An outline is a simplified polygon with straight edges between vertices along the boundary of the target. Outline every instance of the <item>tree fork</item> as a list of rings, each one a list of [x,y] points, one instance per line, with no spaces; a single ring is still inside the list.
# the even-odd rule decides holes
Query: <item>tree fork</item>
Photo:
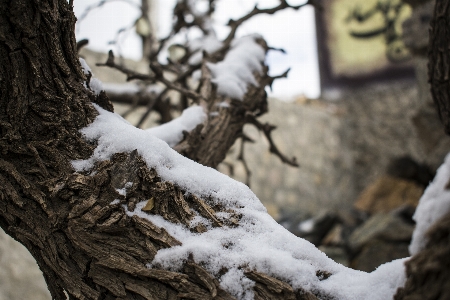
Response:
[[[236,226],[236,221],[225,224],[218,222],[214,215],[220,207],[210,207],[204,201],[193,196],[184,196],[184,192],[175,185],[161,181],[155,171],[148,168],[136,152],[116,154],[109,160],[98,163],[95,167],[95,175],[74,173],[70,161],[90,157],[95,146],[83,140],[79,130],[92,122],[97,114],[90,101],[95,101],[110,107],[103,94],[97,97],[83,86],[85,78],[78,59],[74,34],[75,18],[72,11],[72,3],[64,0],[17,0],[0,2],[0,133],[0,181],[0,226],[10,235],[20,242],[32,253],[43,273],[53,299],[77,299],[234,299],[220,287],[218,280],[191,259],[186,262],[181,273],[147,268],[146,263],[151,262],[158,250],[180,244],[162,228],[157,227],[147,220],[128,216],[126,210],[132,212],[139,198],[155,201],[153,210],[167,220],[188,225],[192,217],[188,212],[193,209],[217,226]],[[248,276],[258,283],[255,289],[255,298],[286,299],[314,299],[315,295],[299,290],[295,291],[289,286],[272,277],[249,271]],[[117,190],[132,181],[132,189],[124,197]],[[201,233],[205,228],[198,226],[191,229]]]

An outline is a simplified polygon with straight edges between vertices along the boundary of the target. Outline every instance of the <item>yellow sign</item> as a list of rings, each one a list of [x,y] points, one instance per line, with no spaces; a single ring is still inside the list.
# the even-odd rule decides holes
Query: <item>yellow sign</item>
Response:
[[[334,76],[354,76],[373,73],[393,65],[403,65],[410,59],[410,54],[401,41],[402,25],[403,21],[411,15],[411,8],[399,0],[336,0],[329,1],[324,13],[327,24],[328,42],[331,70]]]

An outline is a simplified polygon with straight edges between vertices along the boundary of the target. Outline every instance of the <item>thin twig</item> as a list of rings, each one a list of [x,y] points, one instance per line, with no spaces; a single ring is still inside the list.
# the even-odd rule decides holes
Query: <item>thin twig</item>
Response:
[[[155,82],[155,77],[151,75],[143,74],[127,68],[121,65],[115,63],[115,59],[112,51],[111,49],[108,53],[108,58],[106,62],[104,63],[98,63],[95,65],[100,66],[107,66],[115,69],[120,71],[126,75],[127,77],[127,81],[135,80],[136,79],[145,81],[149,81],[153,83]]]
[[[299,167],[299,163],[298,165],[296,158],[294,157],[290,159],[288,158],[280,152],[278,148],[275,144],[271,136],[271,132],[277,127],[267,123],[263,124],[257,120],[254,116],[250,115],[247,115],[247,119],[248,123],[252,124],[265,134],[270,146],[269,151],[279,157],[282,162],[295,167]]]
[[[309,0],[305,3],[300,5],[295,6],[288,4],[286,0],[280,0],[280,4],[275,7],[267,9],[259,9],[256,4],[254,8],[251,12],[237,20],[229,20],[228,24],[231,28],[231,30],[224,42],[225,45],[229,46],[231,42],[234,38],[238,28],[241,25],[246,21],[258,14],[273,14],[283,9],[287,8],[291,8],[297,10],[307,5],[313,5],[315,1]]]
[[[200,94],[184,88],[175,82],[166,79],[163,74],[163,70],[160,64],[156,62],[150,62],[150,68],[155,74],[155,78],[159,81],[166,85],[169,89],[175,90],[179,92],[185,96],[192,99],[196,101],[198,101],[202,98]]]
[[[243,132],[241,136],[241,141],[239,154],[237,158],[238,161],[241,161],[242,165],[243,165],[245,170],[246,176],[245,184],[249,187],[250,187],[250,184],[251,172],[246,161],[244,156],[245,144],[246,142],[250,142],[253,143],[254,141],[246,135]]]
[[[150,113],[157,102],[162,100],[162,97],[167,93],[168,89],[167,88],[159,94],[156,98],[152,98],[148,103],[146,112],[142,115],[140,119],[136,125],[136,127],[141,128],[142,125],[145,121]]]
[[[77,42],[77,52],[78,52],[85,46],[89,43],[89,40],[87,39],[83,39]]]
[[[268,85],[272,91],[272,86],[273,82],[277,79],[283,78],[287,78],[289,71],[290,73],[290,68],[288,68],[285,72],[280,75],[272,76],[270,76],[270,80],[268,84]]]

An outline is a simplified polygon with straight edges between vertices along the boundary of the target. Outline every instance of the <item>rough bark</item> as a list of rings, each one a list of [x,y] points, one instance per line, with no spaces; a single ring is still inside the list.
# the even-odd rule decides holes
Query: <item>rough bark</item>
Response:
[[[184,140],[173,148],[183,155],[204,165],[215,168],[219,163],[223,161],[229,149],[233,145],[237,138],[241,136],[244,125],[249,122],[249,118],[253,118],[261,115],[267,112],[267,95],[263,88],[274,80],[267,75],[267,68],[262,74],[254,73],[259,86],[249,86],[247,92],[242,100],[237,100],[217,95],[216,88],[211,82],[211,74],[206,65],[202,65],[202,72],[201,95],[204,100],[200,104],[207,108],[210,115],[206,124],[199,125],[196,129],[189,133],[185,133]],[[225,101],[229,106],[224,108],[219,105]],[[262,40],[261,41],[263,47],[268,48]]]
[[[427,235],[429,241],[426,248],[419,253],[406,263],[406,270],[408,275],[408,279],[404,288],[399,289],[394,299],[397,300],[413,300],[450,299],[450,282],[449,278],[450,274],[450,214],[448,214],[431,227]]]
[[[406,268],[407,280],[404,288],[400,288],[394,298],[397,300],[413,300],[450,299],[450,258],[450,214],[447,214],[439,221],[431,227],[427,233],[428,242],[427,247],[406,262]],[[433,17],[430,26],[430,37],[428,49],[429,53],[429,81],[431,85],[431,92],[446,133],[450,135],[450,21],[450,0],[436,0]]]
[[[440,118],[444,125],[445,132],[450,135],[450,50],[450,1],[446,0],[437,0],[434,11],[434,15],[430,24],[429,59],[429,79],[431,86],[431,92],[435,103],[437,107]]]
[[[186,262],[181,273],[146,268],[159,249],[175,246],[181,243],[147,220],[128,216],[124,208],[132,211],[139,200],[148,199],[149,211],[173,222],[189,224],[194,210],[217,226],[237,226],[239,216],[230,219],[228,224],[219,222],[214,214],[222,207],[211,207],[203,200],[193,196],[185,196],[185,192],[173,184],[161,181],[155,171],[148,168],[136,152],[116,154],[109,160],[96,164],[95,175],[74,173],[70,160],[89,158],[95,146],[83,140],[78,130],[91,123],[97,114],[90,101],[111,109],[110,103],[103,93],[96,96],[82,85],[86,79],[81,69],[77,54],[74,33],[75,18],[72,11],[72,1],[60,0],[12,0],[0,2],[0,151],[0,226],[29,250],[35,258],[43,273],[53,299],[66,299],[66,293],[73,299],[234,299],[220,287],[218,281],[202,267],[191,260]],[[275,278],[248,270],[247,276],[256,282],[255,293],[257,299],[315,299],[315,295],[291,287]],[[129,182],[134,183],[125,197],[116,191]],[[198,226],[191,230],[202,232],[205,228]],[[221,157],[209,159],[214,165]],[[258,94],[265,97],[263,85]],[[226,139],[231,144],[232,136]],[[223,126],[233,126],[225,122]]]

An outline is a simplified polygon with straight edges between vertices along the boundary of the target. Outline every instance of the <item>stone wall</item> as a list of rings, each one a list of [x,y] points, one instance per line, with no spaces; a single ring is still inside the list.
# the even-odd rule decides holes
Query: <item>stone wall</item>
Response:
[[[350,142],[350,133],[344,129],[348,127],[345,113],[340,106],[318,100],[308,100],[301,102],[288,103],[270,98],[269,103],[269,114],[261,119],[275,125],[277,129],[273,131],[273,138],[280,150],[289,157],[295,156],[300,165],[298,169],[282,163],[279,158],[269,153],[269,145],[265,138],[252,126],[245,127],[245,133],[257,142],[245,146],[245,158],[252,173],[250,183],[251,188],[266,206],[275,218],[279,217],[279,212],[286,210],[302,210],[312,213],[324,208],[350,207],[355,196],[352,179],[353,162],[349,151],[344,149]],[[236,164],[235,178],[245,182],[245,175],[242,165]],[[226,160],[231,163],[236,155],[236,148]],[[222,166],[219,170],[227,174],[227,169]]]
[[[385,172],[387,164],[394,158],[401,156],[408,155],[420,163],[425,163],[435,169],[441,164],[445,155],[450,150],[449,138],[445,136],[440,124],[433,128],[416,124],[415,119],[422,114],[427,104],[421,98],[415,81],[407,80],[394,82],[388,85],[382,84],[377,84],[356,89],[344,91],[342,95],[342,101],[348,113],[349,129],[352,133],[351,143],[349,146],[353,154],[354,166],[354,178],[355,188],[360,191],[377,177]],[[431,113],[422,120],[429,125],[439,123],[438,116],[432,107]],[[426,138],[437,134],[436,143],[430,147]],[[419,136],[418,132],[426,132],[423,137]]]
[[[273,135],[282,152],[289,156],[296,156],[300,165],[298,169],[283,165],[278,158],[268,152],[268,142],[253,128],[246,128],[246,133],[258,142],[246,145],[245,157],[252,173],[250,183],[252,189],[276,219],[282,211],[299,211],[315,214],[322,210],[334,210],[351,208],[358,194],[371,182],[385,173],[387,165],[395,158],[408,155],[420,163],[425,163],[435,170],[439,166],[450,149],[450,139],[442,133],[437,115],[431,106],[431,112],[425,109],[430,105],[419,98],[419,92],[414,80],[400,80],[386,84],[373,84],[350,90],[343,89],[335,93],[333,101],[327,100],[301,100],[291,103],[282,102],[274,99],[269,100],[269,114],[262,119],[278,126]],[[238,163],[233,177],[245,183],[245,170]],[[230,164],[237,155],[237,146],[227,159]],[[225,173],[230,173],[223,165],[220,170]]]

